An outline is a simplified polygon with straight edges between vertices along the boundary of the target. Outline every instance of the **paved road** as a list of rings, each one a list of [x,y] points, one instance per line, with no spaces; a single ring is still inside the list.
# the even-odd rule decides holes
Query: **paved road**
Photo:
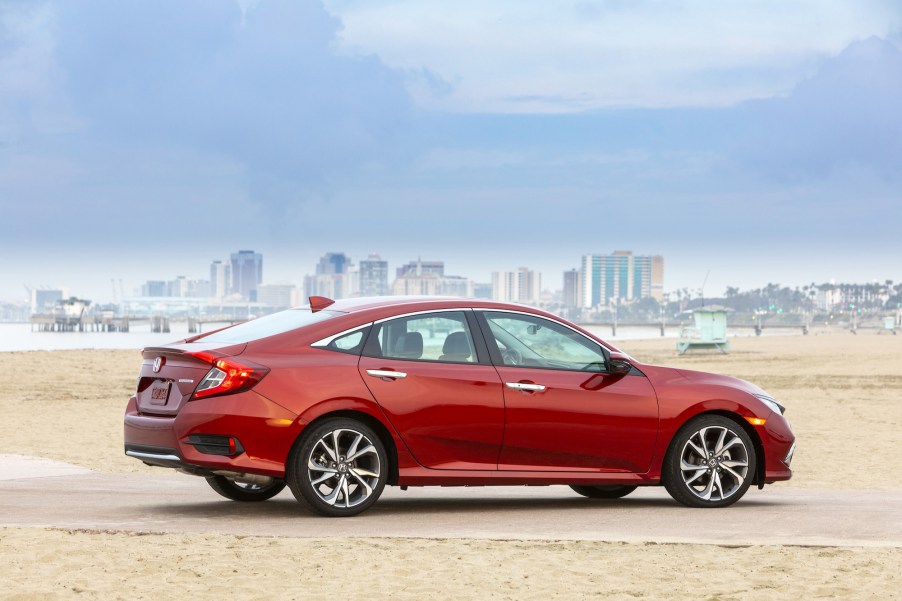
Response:
[[[158,474],[101,474],[59,464],[31,462],[29,474],[14,468],[21,460],[0,456],[0,526],[54,527],[155,532],[307,537],[410,537],[619,541],[630,542],[687,542],[731,545],[772,544],[902,547],[902,491],[818,491],[776,486],[751,491],[735,506],[722,510],[692,510],[676,505],[661,488],[642,489],[618,501],[595,501],[580,497],[565,487],[414,488],[404,491],[389,487],[376,505],[360,517],[340,519],[314,517],[302,510],[287,490],[269,502],[247,505],[222,499],[199,478],[163,471]]]

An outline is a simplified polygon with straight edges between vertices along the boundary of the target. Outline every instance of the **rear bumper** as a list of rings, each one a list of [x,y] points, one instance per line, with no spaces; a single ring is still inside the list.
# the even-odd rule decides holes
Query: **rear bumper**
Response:
[[[187,402],[176,416],[156,416],[139,413],[135,396],[130,399],[124,416],[124,441],[126,454],[151,465],[176,469],[205,476],[214,470],[226,470],[284,478],[285,465],[292,446],[301,429],[294,414],[253,391],[244,393]],[[217,435],[234,437],[241,442],[241,452],[232,456],[206,453],[187,440],[192,435]]]

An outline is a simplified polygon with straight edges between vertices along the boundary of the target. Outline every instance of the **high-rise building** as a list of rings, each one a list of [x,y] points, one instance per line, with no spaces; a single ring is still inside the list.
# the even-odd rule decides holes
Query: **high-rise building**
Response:
[[[238,294],[247,299],[255,300],[257,286],[262,283],[262,255],[250,250],[241,250],[231,254],[231,274],[232,278],[231,293]]]
[[[562,305],[567,308],[574,308],[580,306],[580,272],[576,269],[571,269],[563,273]]]
[[[492,291],[494,300],[504,302],[513,302],[531,304],[539,303],[541,296],[541,274],[521,266],[516,272],[493,272]]]
[[[141,292],[141,296],[148,297],[164,297],[168,296],[169,288],[167,281],[149,280],[142,285]]]
[[[357,289],[355,285],[358,275],[349,257],[343,253],[328,252],[321,258],[316,267],[314,275],[304,277],[304,284],[305,296],[322,296],[334,299],[338,299],[357,295]]]
[[[330,275],[346,273],[351,264],[350,258],[343,253],[328,252],[322,257],[317,265],[316,270],[316,275]]]
[[[418,259],[396,269],[396,276],[391,289],[393,295],[438,295],[443,294],[444,265],[443,261],[424,261]]]
[[[652,297],[659,301],[663,301],[663,256],[636,256],[630,251],[616,251],[610,255],[583,255],[580,273],[581,306],[588,308],[610,305],[612,299],[618,302],[629,302],[643,298]]]
[[[210,296],[219,300],[229,295],[231,287],[231,263],[220,260],[215,260],[211,263],[210,272]]]
[[[381,296],[389,294],[388,277],[388,262],[380,258],[378,254],[373,253],[367,258],[359,261],[359,292],[360,296]]]
[[[396,273],[397,278],[416,276],[421,276],[432,275],[440,277],[444,276],[444,261],[424,261],[417,259],[397,268]]]

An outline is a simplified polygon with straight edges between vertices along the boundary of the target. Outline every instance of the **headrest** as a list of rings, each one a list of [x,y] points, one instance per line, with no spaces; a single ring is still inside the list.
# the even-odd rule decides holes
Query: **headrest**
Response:
[[[423,353],[423,340],[422,335],[418,332],[409,332],[400,336],[397,341],[396,352],[397,356],[402,358],[419,359]]]
[[[466,333],[462,331],[458,331],[448,335],[444,342],[442,352],[446,355],[453,355],[462,358],[466,358],[470,356],[471,350],[468,338]]]

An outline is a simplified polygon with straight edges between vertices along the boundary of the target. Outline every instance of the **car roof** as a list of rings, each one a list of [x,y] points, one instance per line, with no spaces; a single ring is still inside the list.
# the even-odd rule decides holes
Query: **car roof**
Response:
[[[526,305],[452,296],[375,296],[344,299],[340,299],[324,308],[330,311],[353,313],[380,309],[397,308],[404,308],[411,311],[447,308],[489,308],[515,310],[526,310],[530,312],[541,313],[546,312]]]

